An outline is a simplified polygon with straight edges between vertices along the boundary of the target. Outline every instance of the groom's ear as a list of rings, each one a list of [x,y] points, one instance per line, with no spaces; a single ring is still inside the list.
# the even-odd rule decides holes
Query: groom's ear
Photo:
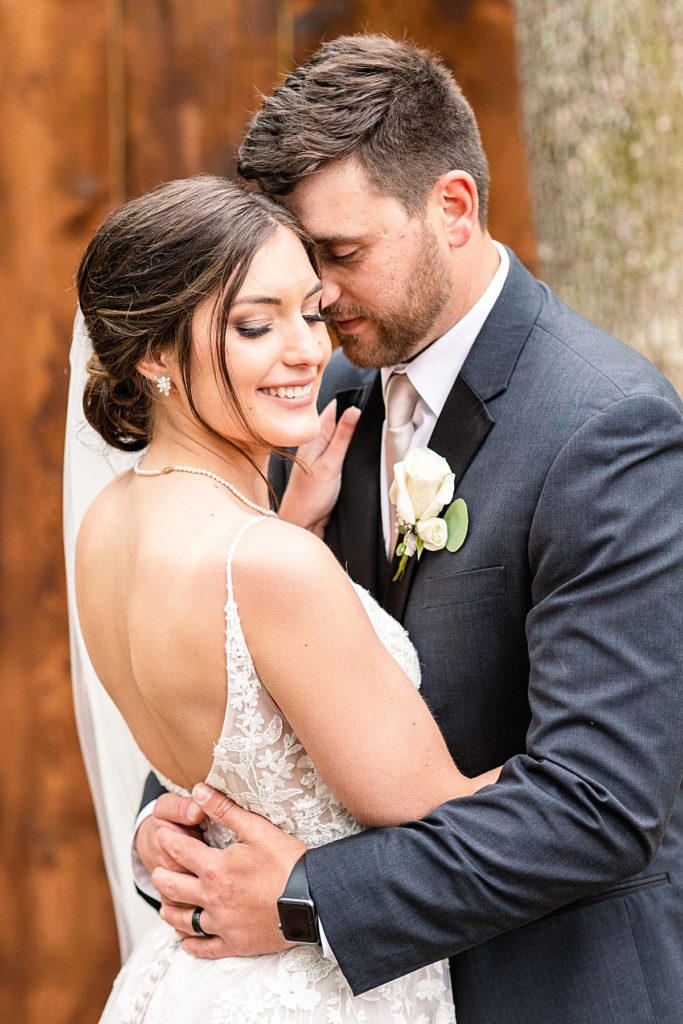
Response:
[[[450,247],[459,248],[468,243],[478,222],[479,207],[477,186],[470,173],[460,170],[451,170],[441,175],[434,186],[432,197],[438,211],[438,216]]]

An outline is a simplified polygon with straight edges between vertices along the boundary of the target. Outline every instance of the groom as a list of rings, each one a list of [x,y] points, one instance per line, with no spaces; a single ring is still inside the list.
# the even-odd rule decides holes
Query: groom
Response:
[[[240,172],[294,209],[321,247],[327,310],[343,346],[326,371],[324,401],[336,394],[339,411],[354,403],[363,411],[345,463],[341,493],[325,538],[354,580],[368,587],[409,630],[423,666],[423,693],[460,768],[472,776],[504,763],[499,783],[440,807],[420,822],[371,831],[309,851],[303,860],[311,899],[328,943],[357,994],[449,955],[459,1024],[674,1024],[683,1006],[683,413],[678,395],[648,362],[568,309],[486,232],[487,166],[471,110],[440,62],[407,44],[363,35],[334,40],[290,76],[254,118],[240,153]],[[279,949],[275,903],[303,849],[266,822],[212,795],[202,807],[237,830],[241,843],[220,853],[159,823],[191,821],[197,806],[166,795],[140,832],[190,874],[158,868],[153,873],[167,920],[191,936],[190,912],[173,903],[204,906],[200,925],[220,938],[193,940],[199,956]],[[459,552],[425,552],[393,583],[386,420],[393,430],[395,379],[401,376],[409,449],[427,445],[448,460],[470,515],[469,533]]]

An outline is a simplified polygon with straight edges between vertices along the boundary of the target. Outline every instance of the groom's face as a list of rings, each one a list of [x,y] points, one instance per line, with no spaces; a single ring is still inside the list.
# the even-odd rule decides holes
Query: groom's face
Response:
[[[411,357],[450,327],[448,308],[452,286],[449,247],[428,204],[424,213],[412,217],[396,198],[378,194],[357,160],[337,161],[300,182],[286,200],[319,245],[324,287],[323,304],[347,356],[359,366],[376,367],[393,365]]]

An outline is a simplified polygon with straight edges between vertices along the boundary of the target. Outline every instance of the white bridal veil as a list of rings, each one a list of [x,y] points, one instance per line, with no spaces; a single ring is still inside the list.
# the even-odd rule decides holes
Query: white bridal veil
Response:
[[[134,888],[131,864],[132,829],[148,766],[119,712],[98,680],[85,648],[78,620],[75,597],[74,563],[75,541],[83,515],[98,493],[117,475],[129,468],[140,455],[111,449],[86,422],[82,406],[87,360],[91,352],[91,346],[80,311],[76,318],[70,357],[71,368],[67,417],[64,477],[64,536],[70,633],[71,667],[76,718],[83,755],[94,802],[108,878],[112,893],[122,958],[126,957],[137,940],[156,918],[154,911],[137,894]]]

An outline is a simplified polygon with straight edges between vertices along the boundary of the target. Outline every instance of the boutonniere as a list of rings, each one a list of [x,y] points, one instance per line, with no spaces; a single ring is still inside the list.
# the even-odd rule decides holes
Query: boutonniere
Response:
[[[464,499],[457,499],[451,503],[455,486],[455,476],[445,459],[429,448],[421,448],[409,452],[405,459],[394,466],[394,479],[389,492],[390,501],[395,505],[399,539],[396,552],[401,559],[392,581],[400,580],[404,574],[408,559],[416,554],[419,561],[424,550],[439,551],[445,547],[449,552],[456,552],[464,543],[468,529],[468,511]]]

